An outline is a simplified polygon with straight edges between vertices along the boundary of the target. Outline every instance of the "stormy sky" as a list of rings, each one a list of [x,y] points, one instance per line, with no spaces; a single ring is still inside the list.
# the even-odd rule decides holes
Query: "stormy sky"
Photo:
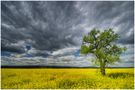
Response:
[[[80,55],[80,48],[82,41],[82,37],[87,34],[91,29],[96,28],[102,31],[109,28],[114,28],[112,29],[122,37],[115,44],[122,46],[127,47],[127,51],[121,55],[121,61],[114,64],[110,66],[127,67],[133,67],[134,63],[134,3],[131,1],[73,1],[50,1],[52,2],[46,1],[2,1],[1,4],[1,47],[2,65],[44,65],[67,66],[95,66],[91,61],[94,55]]]

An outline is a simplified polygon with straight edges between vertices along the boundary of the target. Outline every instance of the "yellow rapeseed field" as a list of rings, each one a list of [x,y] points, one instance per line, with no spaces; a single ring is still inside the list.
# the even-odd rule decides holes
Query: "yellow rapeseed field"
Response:
[[[102,76],[99,71],[99,69],[80,69],[74,68],[70,69],[66,68],[68,69],[47,68],[35,69],[16,69],[2,68],[1,73],[1,88],[4,89],[8,88],[13,89],[17,88],[21,89],[37,89],[35,88],[42,89],[87,89],[109,89],[107,88],[116,89],[133,89],[134,87],[134,70],[133,68],[115,69],[106,69],[107,76]]]

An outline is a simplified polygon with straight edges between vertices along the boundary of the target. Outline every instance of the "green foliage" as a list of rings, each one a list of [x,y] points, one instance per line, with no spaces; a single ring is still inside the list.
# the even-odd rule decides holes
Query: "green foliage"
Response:
[[[81,53],[87,54],[89,51],[89,47],[85,45],[83,45],[81,46],[82,50],[81,48]]]
[[[120,57],[119,59],[121,53],[126,50],[125,46],[124,48],[112,43],[113,42],[119,39],[121,37],[118,34],[114,33],[115,32],[111,29],[104,30],[103,32],[98,31],[100,30],[92,29],[94,30],[90,30],[92,31],[88,33],[89,34],[83,37],[83,42],[81,48],[81,53],[83,54],[87,54],[91,53],[95,55],[96,56],[95,63],[99,62],[101,67],[103,67],[101,66],[105,67],[105,65],[109,64],[113,64],[114,62],[119,61]]]
[[[81,47],[81,53],[84,54],[92,53],[92,54],[96,55],[97,58],[103,59],[107,59],[109,64],[110,61],[110,63],[114,61],[119,60],[119,56],[124,50],[125,52],[125,48],[122,48],[114,44],[112,46],[111,43],[112,42],[116,40],[118,40],[119,36],[117,33],[116,35],[112,29],[109,29],[102,32],[98,31],[100,30],[93,29],[88,35],[83,37],[83,43]]]

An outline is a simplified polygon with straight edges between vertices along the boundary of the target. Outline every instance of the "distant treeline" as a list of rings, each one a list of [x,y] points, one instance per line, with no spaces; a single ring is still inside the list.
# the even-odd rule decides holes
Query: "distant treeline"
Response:
[[[40,65],[36,66],[35,65],[29,66],[24,65],[22,66],[1,66],[1,68],[100,68],[98,67],[79,67],[65,66],[38,66]],[[105,67],[108,68],[135,68],[133,67]]]

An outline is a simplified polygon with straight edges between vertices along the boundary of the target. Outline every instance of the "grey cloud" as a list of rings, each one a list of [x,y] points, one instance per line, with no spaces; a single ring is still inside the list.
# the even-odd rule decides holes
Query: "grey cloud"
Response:
[[[19,53],[24,53],[25,51],[24,47],[23,46],[11,43],[10,43],[6,40],[2,39],[2,43],[1,46],[2,44],[1,50],[4,51],[12,52]]]
[[[81,20],[79,12],[78,13],[74,7],[74,3],[72,2],[2,2],[2,25],[2,34],[3,34],[2,38],[10,40],[10,42],[20,40],[24,40],[28,38],[30,39],[34,39],[36,43],[36,44],[32,45],[36,48],[40,49],[53,50],[61,48],[64,48],[65,46],[76,45],[76,43],[73,38],[78,37],[81,35],[81,34],[71,29],[73,28],[70,28],[79,23],[80,23]],[[70,35],[72,37],[66,38],[66,36],[68,36]],[[3,25],[6,25],[10,28],[8,28],[5,26]],[[12,26],[13,28],[13,29],[11,28]],[[8,38],[11,37],[13,38]]]
[[[25,57],[27,58],[24,57],[22,58],[6,57],[2,57],[2,65],[37,65],[52,66],[74,66],[81,67],[85,66],[83,67],[88,66],[92,66],[92,64],[86,60],[79,60],[83,58],[77,58],[71,55],[70,56],[66,56],[55,58],[52,57],[50,58],[34,57],[30,58]]]
[[[32,49],[27,52],[28,53],[23,54],[23,56],[27,55],[27,54],[31,55],[35,57],[39,56],[46,57],[51,55],[51,52],[50,51],[42,50],[37,50],[33,48]]]
[[[23,57],[19,58],[15,57],[2,57],[2,65],[37,65],[41,66],[39,65],[44,66],[69,66],[86,67],[90,66],[88,67],[98,67],[93,63],[91,62],[92,58],[94,58],[93,56],[89,56],[85,57],[87,56],[76,57],[73,55],[67,55],[69,56],[53,57],[50,56],[46,58],[40,57],[30,57],[32,58]],[[128,58],[128,56],[121,57],[121,61],[120,62],[116,62],[116,63],[112,65],[108,65],[108,66],[115,67],[133,67],[134,62],[133,59],[132,55],[131,54]],[[131,55],[131,60],[130,58]]]
[[[8,41],[10,40],[3,39],[1,40],[2,44],[1,42],[2,49],[0,50],[5,51],[17,53],[25,53],[27,51],[26,46],[27,45],[32,43],[36,43],[35,42],[30,40],[31,39],[28,39],[24,41],[19,41],[15,43],[14,42],[12,43]]]
[[[80,1],[70,2],[58,2],[40,1],[36,2],[30,1],[25,2],[21,1],[20,2],[14,1],[8,1],[6,2],[2,1],[1,4],[1,34],[2,42],[1,40],[2,46],[2,51],[5,51],[21,53],[22,56],[27,54],[31,54],[37,57],[40,56],[45,56],[50,58],[53,60],[52,58],[56,58],[58,59],[62,57],[64,57],[62,59],[66,61],[64,58],[69,58],[65,56],[68,56],[74,54],[78,48],[79,47],[80,48],[82,41],[82,39],[83,35],[87,34],[92,28],[96,28],[101,30],[102,31],[107,28],[113,28],[116,33],[120,34],[121,37],[119,41],[115,42],[121,44],[122,46],[129,45],[133,45],[134,43],[134,3],[131,1],[122,1],[118,2],[114,1],[102,1],[104,2],[96,1],[97,2],[90,1],[78,2]],[[133,51],[130,49],[134,47],[128,47],[128,51],[126,51],[126,54],[131,54],[133,57]],[[34,50],[33,49],[29,50],[26,54],[26,45],[29,44]],[[35,58],[32,62],[34,63]],[[73,49],[72,47],[77,47]],[[19,43],[22,42],[21,44]],[[132,56],[127,56],[130,57]],[[20,63],[21,65],[21,60]]]
[[[121,36],[121,40],[118,41],[121,43],[125,43],[123,44],[129,43],[133,44],[133,33],[132,33],[126,37],[125,38],[126,33],[130,30],[127,29],[133,29],[133,2],[45,2],[39,1],[41,2],[2,2],[2,11],[1,9],[2,17],[2,39],[6,39],[11,43],[16,42],[19,40],[23,40],[28,39],[35,40],[35,43],[31,45],[37,49],[44,50],[55,50],[69,46],[74,46],[82,44],[81,43],[81,39],[85,32],[89,32],[84,30],[86,29],[84,28],[96,27],[100,29],[101,28],[114,27],[115,31],[115,27],[120,27],[116,29],[119,29],[118,32]],[[81,27],[84,23],[85,27]]]
[[[74,55],[77,51],[78,49],[79,51],[80,47],[70,47],[71,48],[58,49],[60,50],[53,51],[51,55],[54,57],[66,56],[70,55]]]
[[[88,29],[88,31],[93,27],[97,28],[101,30],[103,30],[107,28],[113,28],[115,32],[116,31],[119,35],[120,33],[121,39],[120,37],[119,43],[126,44],[133,44],[134,42],[133,37],[134,39],[134,19],[133,21],[134,17],[134,3],[132,2],[123,2],[119,1],[121,2],[109,1],[105,1],[107,2],[78,2],[76,6],[77,6],[78,10],[80,10],[85,17],[85,22],[82,24],[85,24],[85,26],[84,28]],[[127,33],[128,33],[131,32],[128,36]]]

